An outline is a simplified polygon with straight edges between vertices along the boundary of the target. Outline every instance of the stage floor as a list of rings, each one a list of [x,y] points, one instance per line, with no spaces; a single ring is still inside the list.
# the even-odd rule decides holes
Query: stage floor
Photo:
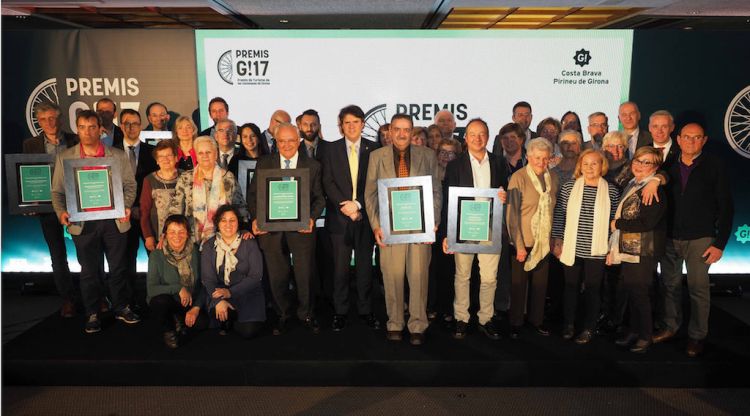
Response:
[[[399,386],[628,387],[691,387],[695,388],[748,387],[747,375],[750,368],[750,326],[719,308],[713,307],[711,315],[711,331],[705,353],[700,359],[690,359],[684,354],[685,334],[671,342],[653,346],[646,355],[638,355],[616,347],[611,336],[596,336],[591,344],[582,346],[560,339],[558,327],[551,337],[541,337],[528,328],[520,340],[491,341],[473,329],[465,340],[452,339],[451,331],[440,323],[433,324],[428,331],[426,344],[419,347],[410,346],[407,335],[402,343],[386,341],[384,330],[373,331],[354,318],[340,334],[328,329],[330,316],[320,316],[324,329],[316,336],[295,322],[283,336],[272,336],[268,329],[256,339],[244,340],[233,334],[222,336],[215,330],[205,331],[175,351],[163,346],[160,333],[151,320],[131,327],[104,315],[102,333],[87,336],[83,331],[84,318],[63,319],[53,314],[3,346],[3,384],[8,385],[154,385],[355,386]]]

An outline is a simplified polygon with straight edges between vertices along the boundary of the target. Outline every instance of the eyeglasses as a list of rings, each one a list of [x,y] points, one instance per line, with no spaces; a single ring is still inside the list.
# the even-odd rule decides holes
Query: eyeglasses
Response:
[[[633,162],[635,164],[648,167],[655,166],[657,165],[657,163],[652,161],[640,159],[634,159]]]
[[[618,144],[608,144],[603,146],[606,149],[613,149],[624,150],[625,148],[625,146]]]
[[[128,129],[132,127],[140,127],[142,123],[138,122],[126,122],[122,125],[127,129]]]
[[[454,157],[456,156],[456,152],[452,151],[440,150],[438,154],[439,156],[446,157]]]
[[[692,142],[701,140],[707,136],[703,135],[698,135],[692,136],[682,135],[678,137],[682,140],[688,141],[692,141]]]
[[[590,123],[589,126],[592,127],[597,128],[604,127],[608,127],[608,124],[606,123]]]

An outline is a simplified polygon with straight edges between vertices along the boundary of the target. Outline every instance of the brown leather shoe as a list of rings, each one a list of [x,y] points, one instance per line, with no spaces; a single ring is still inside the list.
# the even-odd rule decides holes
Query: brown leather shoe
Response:
[[[387,340],[392,341],[402,341],[402,331],[387,331],[386,336]]]
[[[75,316],[76,314],[76,309],[75,305],[72,301],[68,300],[65,300],[61,308],[60,313],[61,317],[66,318],[71,318]]]
[[[675,336],[676,332],[668,329],[664,329],[660,331],[653,335],[652,340],[653,344],[661,343],[667,341]]]
[[[419,346],[423,344],[424,344],[425,338],[423,333],[411,333],[410,338],[410,344],[415,346]]]
[[[691,338],[687,344],[686,353],[689,357],[694,358],[702,354],[704,347],[704,340],[696,340]]]

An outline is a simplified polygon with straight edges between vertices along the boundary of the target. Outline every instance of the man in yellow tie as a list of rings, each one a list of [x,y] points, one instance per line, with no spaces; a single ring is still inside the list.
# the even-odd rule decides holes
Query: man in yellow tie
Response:
[[[373,271],[372,260],[374,239],[365,207],[364,191],[370,152],[378,148],[380,144],[362,138],[365,115],[361,108],[354,104],[341,109],[338,117],[340,128],[345,137],[330,144],[323,153],[321,161],[323,168],[322,180],[327,199],[325,228],[330,234],[333,251],[334,286],[333,297],[335,313],[332,325],[333,331],[340,331],[345,327],[349,310],[349,272],[352,250],[354,251],[357,298],[357,309],[361,320],[373,329],[379,329],[380,323],[372,312],[372,291]]]

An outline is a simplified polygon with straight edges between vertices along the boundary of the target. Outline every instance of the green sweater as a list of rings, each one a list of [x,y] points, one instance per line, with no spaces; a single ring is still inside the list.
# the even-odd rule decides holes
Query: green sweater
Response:
[[[173,295],[177,295],[181,289],[180,278],[178,271],[176,267],[168,263],[162,250],[157,249],[150,254],[147,278],[147,290],[148,300],[154,297],[162,294]],[[195,282],[192,295],[193,299],[193,306],[203,307],[205,300],[201,285],[199,260],[200,256],[197,246],[187,242],[193,246],[193,250],[191,262],[191,268],[195,276]]]

